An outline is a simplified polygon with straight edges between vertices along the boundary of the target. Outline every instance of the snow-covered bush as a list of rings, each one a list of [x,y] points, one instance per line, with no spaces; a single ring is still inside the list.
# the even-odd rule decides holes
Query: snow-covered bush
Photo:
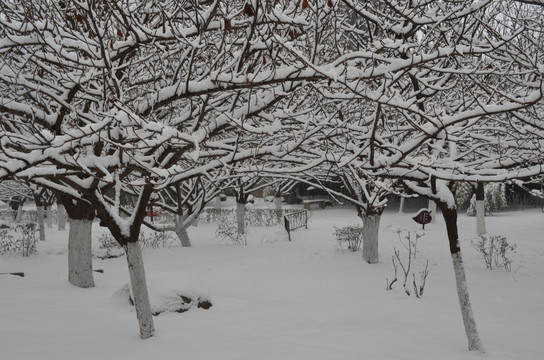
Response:
[[[251,208],[253,209],[246,209],[246,219],[247,225],[254,226],[264,226],[262,227],[274,226],[282,224],[282,220],[284,215],[297,211],[297,209],[283,209],[279,210],[273,209]],[[227,218],[234,218],[235,214],[235,209],[227,209],[205,208],[199,216],[199,221],[203,223],[218,223]]]
[[[141,233],[139,239],[140,244],[142,248],[161,248],[170,247],[174,240],[170,232],[153,232],[146,235],[145,233]]]
[[[346,246],[350,250],[355,252],[359,250],[361,245],[363,234],[363,227],[359,225],[348,225],[350,226],[340,227],[342,228],[336,227],[335,228],[334,234],[338,243],[340,247]]]
[[[506,192],[506,188],[505,184],[501,183],[490,183],[485,185],[484,190],[484,197],[485,211],[486,215],[498,210],[502,209],[507,207]],[[476,216],[476,195],[473,195],[470,201],[470,204],[467,210],[467,215],[472,216]]]
[[[101,259],[114,258],[124,255],[124,251],[115,239],[109,234],[103,234],[98,237],[98,243],[96,248],[94,252],[94,255]]]
[[[471,241],[473,247],[481,254],[488,269],[492,270],[493,266],[497,267],[502,267],[507,271],[511,271],[512,255],[515,253],[517,245],[515,244],[509,244],[506,237],[501,235],[493,235],[481,234],[478,238]]]
[[[0,231],[0,254],[21,252],[25,257],[36,252],[37,236],[36,237],[37,228],[35,223],[28,222],[16,225],[14,229],[18,236],[14,236],[10,231],[6,229]]]
[[[0,254],[13,253],[17,251],[15,246],[17,246],[16,241],[13,240],[13,236],[10,234],[8,230],[2,229],[4,230],[0,230]]]
[[[235,245],[247,245],[247,232],[240,234],[238,231],[238,225],[234,218],[223,218],[219,223],[216,232],[216,236],[222,239]],[[246,226],[247,229],[247,223]]]
[[[16,231],[20,233],[21,237],[20,239],[23,256],[30,256],[28,255],[36,252],[36,244],[38,239],[36,235],[37,231],[37,227],[35,223],[31,222],[27,222],[25,223],[19,224],[15,227]]]
[[[98,237],[98,243],[94,253],[94,255],[102,259],[121,257],[125,252],[115,239],[110,234],[106,233]],[[170,247],[175,240],[171,234],[167,232],[154,232],[147,234],[142,232],[139,237],[139,243],[142,248],[159,248]]]

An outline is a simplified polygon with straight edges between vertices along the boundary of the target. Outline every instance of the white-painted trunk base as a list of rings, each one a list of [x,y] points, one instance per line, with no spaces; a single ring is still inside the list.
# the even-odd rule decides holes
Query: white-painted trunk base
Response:
[[[78,287],[85,288],[94,287],[95,285],[93,276],[92,259],[92,241],[91,232],[93,221],[91,220],[77,220],[71,219],[70,224],[68,246],[68,279],[70,283]]]
[[[215,196],[214,201],[215,204],[214,205],[215,208],[220,209],[222,206],[220,196],[218,195],[219,196]]]
[[[379,262],[378,250],[379,228],[380,223],[381,215],[374,214],[369,216],[365,215],[361,216],[363,223],[363,259],[371,264]]]
[[[52,210],[51,206],[48,206],[46,212],[47,216],[47,228],[51,228],[53,227],[52,214]]]
[[[429,199],[429,203],[428,207],[431,213],[431,221],[432,223],[436,222],[437,214],[437,210],[436,212],[437,207],[436,203],[434,201],[430,200]]]
[[[275,197],[275,206],[276,210],[282,210],[282,198],[280,197]]]
[[[182,227],[179,227],[176,229],[176,233],[181,243],[182,247],[191,247],[192,245],[186,228]]]
[[[58,203],[57,206],[57,218],[58,230],[60,231],[64,231],[66,226],[66,213],[64,207],[65,206],[60,203]]]
[[[37,213],[40,241],[45,241],[45,231],[44,214],[44,210],[43,206],[37,206]]]
[[[188,217],[185,213],[184,215],[176,215],[174,227],[174,231],[178,237],[183,248],[184,247],[191,247],[192,245],[189,237],[187,231],[187,229],[195,220],[187,222]]]
[[[23,205],[21,202],[18,206],[17,213],[16,217],[15,222],[18,223],[21,221],[23,210]]]
[[[275,205],[277,220],[278,224],[281,224],[282,222],[283,213],[282,208],[283,208],[282,199],[281,197],[275,197]]]
[[[459,252],[452,255],[453,264],[459,301],[464,325],[468,343],[468,347],[470,351],[477,351],[485,353],[485,348],[484,348],[478,333],[470,301],[468,289],[461,252]]]
[[[399,213],[403,213],[404,211],[405,202],[405,198],[403,197],[400,198]]]
[[[236,212],[237,225],[238,233],[240,236],[246,233],[245,218],[245,204],[239,203],[237,203]]]
[[[147,287],[143,259],[141,249],[139,243],[135,242],[136,243],[127,243],[124,247],[126,254],[127,261],[134,304],[136,310],[136,314],[140,330],[140,338],[145,339],[152,337],[155,332]]]
[[[477,234],[479,235],[484,234],[486,233],[485,218],[485,201],[483,200],[477,200],[476,203],[476,209],[477,229]]]

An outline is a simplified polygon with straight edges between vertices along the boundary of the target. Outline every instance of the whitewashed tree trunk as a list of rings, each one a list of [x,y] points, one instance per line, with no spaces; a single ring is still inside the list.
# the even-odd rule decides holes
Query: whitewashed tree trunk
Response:
[[[461,252],[460,251],[452,255],[453,264],[459,301],[464,325],[468,343],[468,347],[470,351],[477,351],[485,353],[485,349],[479,336],[470,301],[468,289]]]
[[[23,210],[23,204],[24,203],[20,202],[17,209],[17,214],[15,220],[16,223],[19,223],[21,221]]]
[[[187,231],[189,224],[185,225],[184,224],[184,223],[187,218],[186,214],[181,216],[177,215],[176,214],[175,232],[179,239],[181,243],[182,247],[191,247],[192,245],[189,237]]]
[[[476,189],[476,203],[477,233],[479,235],[486,233],[485,222],[485,188],[483,182],[478,182]]]
[[[143,259],[141,249],[138,242],[130,242],[123,246],[125,250],[129,272],[133,299],[140,330],[140,339],[146,339],[152,337],[155,331],[147,287]]]
[[[405,198],[403,197],[400,198],[399,213],[403,213],[404,211],[405,202]]]
[[[433,200],[429,200],[429,204],[428,207],[431,213],[431,222],[436,222],[436,211],[437,207],[435,202]]]
[[[42,205],[37,204],[37,218],[39,230],[40,241],[45,241],[45,233],[44,214],[44,209]]]
[[[468,343],[468,347],[470,351],[477,351],[485,353],[485,349],[480,339],[477,329],[469,297],[469,295],[459,241],[457,222],[457,208],[449,208],[447,203],[439,203],[438,205],[445,220],[451,256],[452,258],[455,276],[459,302]]]
[[[214,207],[218,209],[220,209],[222,207],[220,195],[216,195],[218,196],[215,196],[214,203],[215,201],[215,205]]]
[[[282,208],[282,198],[280,197],[275,197],[275,206],[276,210],[280,210],[281,212]]]
[[[64,205],[60,202],[58,202],[57,205],[57,218],[58,230],[61,231],[65,230],[66,224],[66,213],[64,207]]]
[[[92,263],[92,243],[91,232],[93,221],[86,219],[81,220],[73,219],[70,222],[69,230],[68,251],[68,279],[70,283],[78,287],[84,288],[95,287],[94,283]]]
[[[52,206],[50,205],[48,206],[47,207],[46,213],[47,215],[47,228],[51,228],[53,227],[52,220]]]
[[[182,247],[191,247],[192,245],[190,239],[188,235],[187,230],[185,227],[179,226],[181,227],[177,227],[176,232],[177,235],[180,240]]]
[[[476,209],[477,229],[477,234],[480,235],[486,233],[485,218],[485,201],[483,200],[477,200],[476,203]]]
[[[243,203],[238,203],[237,201],[236,214],[238,235],[242,236],[246,233],[245,218],[245,204]]]
[[[378,249],[379,229],[381,214],[363,215],[365,214],[361,215],[363,223],[363,259],[371,264],[379,262]]]
[[[282,224],[283,211],[282,210],[282,198],[278,196],[276,196],[275,199],[275,205],[277,221],[278,224]]]

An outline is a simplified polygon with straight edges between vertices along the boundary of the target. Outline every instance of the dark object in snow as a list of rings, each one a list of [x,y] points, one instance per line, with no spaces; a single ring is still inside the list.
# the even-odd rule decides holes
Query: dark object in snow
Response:
[[[6,273],[0,273],[0,275],[11,275],[16,276],[25,277],[25,276],[24,272],[10,272]]]
[[[188,311],[192,308],[196,306],[198,308],[206,310],[210,309],[212,305],[211,301],[208,298],[198,297],[195,299],[185,295],[176,295],[174,302],[171,296],[169,296],[167,301],[161,306],[152,306],[153,310],[152,315],[157,316],[165,312],[172,312],[183,313]],[[134,306],[134,302],[131,294],[129,294],[129,300],[130,304]]]
[[[432,218],[432,217],[429,210],[427,209],[422,209],[418,211],[418,213],[413,218],[413,220],[417,223],[422,225],[424,231],[425,225],[431,222]]]
[[[0,229],[9,229],[10,227],[9,225],[5,224],[0,224]]]

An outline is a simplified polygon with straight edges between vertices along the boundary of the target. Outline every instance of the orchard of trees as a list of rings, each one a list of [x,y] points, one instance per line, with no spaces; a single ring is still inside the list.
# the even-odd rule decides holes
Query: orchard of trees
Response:
[[[70,218],[69,249],[70,283],[92,288],[91,225],[96,216],[126,252],[141,338],[146,339],[154,334],[142,254],[137,242],[149,205],[157,204],[175,215],[174,229],[186,247],[190,244],[185,228],[199,212],[225,188],[237,188],[237,202],[244,204],[249,190],[263,182],[280,188],[297,181],[321,187],[332,179],[340,179],[345,191],[328,190],[332,196],[354,204],[365,227],[363,257],[368,263],[378,262],[378,225],[389,194],[424,196],[434,201],[444,215],[469,350],[484,351],[472,313],[457,232],[457,211],[453,190],[455,184],[515,181],[537,178],[543,174],[544,123],[542,119],[544,5],[541,1],[305,0],[205,0],[201,1],[147,0],[104,1],[100,0],[28,1],[2,1],[0,7],[0,179],[24,182],[33,192],[55,194]]]

